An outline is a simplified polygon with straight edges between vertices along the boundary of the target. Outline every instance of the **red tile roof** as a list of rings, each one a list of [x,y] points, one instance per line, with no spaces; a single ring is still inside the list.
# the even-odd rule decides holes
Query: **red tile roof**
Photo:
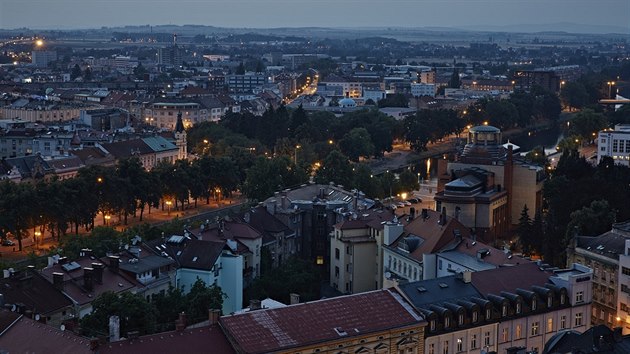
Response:
[[[483,261],[496,266],[500,266],[508,264],[518,264],[527,262],[531,262],[518,256],[513,256],[500,250],[486,244],[476,241],[476,242],[469,238],[464,237],[462,241],[458,245],[456,249],[458,251],[476,258],[478,251],[485,249],[490,250],[490,254],[483,257]]]
[[[229,340],[239,353],[265,353],[299,347],[401,327],[424,323],[423,319],[394,289],[388,289],[346,296],[289,306],[282,308],[255,311],[242,314],[222,317],[219,322]]]
[[[500,294],[502,291],[513,292],[518,288],[529,290],[534,285],[542,286],[549,282],[549,277],[553,276],[553,272],[540,270],[539,266],[536,263],[532,262],[508,267],[502,267],[494,269],[472,273],[472,283],[485,297],[489,294]]]
[[[78,336],[68,331],[62,331],[56,327],[48,326],[25,317],[22,317],[7,327],[0,337],[0,349],[5,350],[11,353],[45,353],[72,354],[93,353],[90,349],[90,341],[86,338]],[[0,310],[0,323],[2,318],[15,316]]]
[[[187,329],[180,332],[175,331],[143,336],[133,340],[127,340],[105,344],[99,347],[99,353],[106,354],[121,354],[125,353],[142,354],[152,354],[156,353],[165,354],[181,354],[185,353],[190,354],[203,353],[222,354],[235,353],[220,328],[217,325],[198,328]]]

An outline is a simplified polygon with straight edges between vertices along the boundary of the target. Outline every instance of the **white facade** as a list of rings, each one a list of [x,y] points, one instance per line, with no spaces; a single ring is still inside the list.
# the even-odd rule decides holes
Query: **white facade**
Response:
[[[425,340],[425,354],[456,354],[454,353],[479,354],[483,349],[487,352],[497,350],[497,333],[498,323],[491,323],[484,325],[475,327],[428,337]]]
[[[630,166],[630,125],[626,124],[617,124],[614,131],[605,130],[599,132],[598,138],[597,163],[599,164],[603,156],[608,156],[612,157],[615,163],[627,166]]]
[[[373,103],[378,103],[378,101],[386,98],[386,91],[384,90],[377,90],[365,89],[367,90],[363,90],[363,97],[364,101],[366,101],[370,99],[375,102]]]
[[[436,85],[434,84],[416,83],[412,83],[411,86],[411,94],[416,97],[425,96],[435,97],[436,89]]]

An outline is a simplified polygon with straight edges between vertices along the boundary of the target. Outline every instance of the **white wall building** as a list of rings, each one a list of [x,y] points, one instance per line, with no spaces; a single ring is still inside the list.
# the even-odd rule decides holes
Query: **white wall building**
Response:
[[[612,157],[615,163],[627,166],[630,166],[630,124],[616,124],[614,131],[606,130],[600,131],[598,135],[597,164],[599,164],[603,156],[608,156]]]

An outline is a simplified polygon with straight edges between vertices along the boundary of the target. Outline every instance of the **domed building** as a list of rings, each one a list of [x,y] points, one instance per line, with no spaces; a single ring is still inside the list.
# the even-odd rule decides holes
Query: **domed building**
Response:
[[[542,187],[546,177],[543,167],[531,164],[513,155],[513,144],[503,144],[501,130],[495,127],[483,125],[470,128],[468,132],[467,143],[453,161],[438,160],[438,192],[435,196],[436,210],[445,211],[448,215],[456,218],[466,226],[475,230],[476,234],[487,241],[491,241],[508,233],[513,224],[517,223],[524,206],[528,208],[530,217],[534,217],[535,213],[542,209]]]
[[[339,103],[339,107],[344,108],[350,108],[355,107],[357,106],[356,102],[352,99],[348,97],[342,99],[337,103]]]

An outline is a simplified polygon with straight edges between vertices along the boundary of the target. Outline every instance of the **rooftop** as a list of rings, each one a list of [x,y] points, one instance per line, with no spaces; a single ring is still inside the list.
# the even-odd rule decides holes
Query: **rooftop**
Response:
[[[508,267],[504,267],[478,272],[472,272],[472,283],[479,291],[482,295],[486,296],[489,294],[499,294],[503,291],[512,292],[519,288],[524,289],[530,289],[533,285],[541,286],[549,282],[549,278],[555,274],[551,271],[541,270],[539,265],[533,262]]]
[[[219,321],[227,336],[239,353],[265,353],[316,344],[341,338],[346,338],[394,328],[422,323],[424,319],[407,304],[399,293],[393,290],[381,290],[300,304],[274,309],[255,311],[238,315],[224,316]]]

